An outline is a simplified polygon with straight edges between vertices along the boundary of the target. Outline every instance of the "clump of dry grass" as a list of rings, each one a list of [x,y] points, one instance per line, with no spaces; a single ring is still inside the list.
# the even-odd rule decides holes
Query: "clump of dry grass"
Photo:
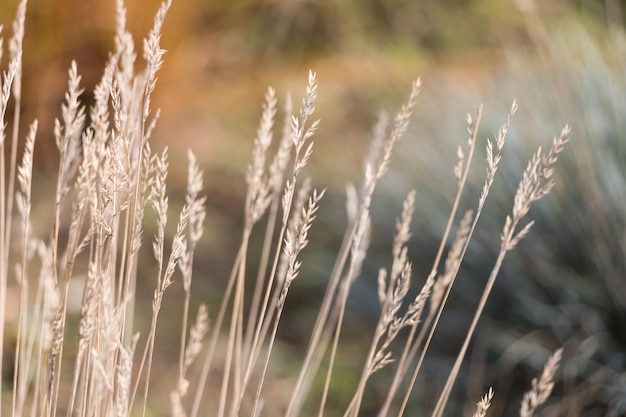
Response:
[[[315,73],[310,72],[306,92],[298,114],[292,116],[291,99],[286,100],[283,130],[274,158],[270,154],[278,103],[274,89],[268,90],[246,180],[247,188],[241,242],[217,317],[210,319],[206,305],[199,306],[194,324],[189,323],[194,253],[201,237],[205,218],[202,174],[195,156],[189,151],[189,172],[185,203],[168,246],[169,201],[167,192],[168,152],[153,153],[149,140],[159,115],[149,105],[164,54],[158,42],[170,1],[162,3],[143,47],[144,71],[135,72],[135,48],[125,26],[125,10],[122,0],[117,1],[115,49],[94,92],[95,102],[89,110],[81,104],[81,80],[75,62],[70,67],[67,95],[54,134],[60,158],[50,235],[45,241],[31,234],[30,227],[33,146],[38,128],[35,120],[26,136],[21,164],[17,164],[15,148],[5,167],[4,122],[0,128],[0,203],[0,309],[2,316],[0,338],[4,337],[9,278],[16,280],[20,296],[10,409],[3,396],[2,408],[13,416],[32,415],[146,415],[150,398],[157,329],[166,291],[180,275],[184,297],[177,378],[170,388],[171,415],[302,415],[305,401],[316,403],[317,415],[326,415],[349,295],[360,274],[372,235],[370,211],[375,188],[388,169],[395,144],[404,137],[421,87],[420,79],[413,83],[409,97],[392,121],[383,115],[374,130],[360,191],[349,189],[347,206],[349,222],[298,374],[283,409],[264,400],[266,378],[290,287],[296,283],[302,264],[300,257],[324,195],[301,176],[310,158],[319,120],[313,120],[318,86]],[[380,407],[380,416],[403,413],[497,172],[507,132],[517,106],[514,102],[506,122],[486,147],[488,168],[478,206],[463,216],[442,273],[438,268],[452,230],[473,159],[483,109],[467,119],[469,136],[466,149],[459,148],[456,168],[457,194],[431,272],[423,282],[416,284],[407,244],[417,195],[408,193],[397,226],[390,269],[381,268],[378,278],[380,312],[360,377],[343,415],[358,416],[369,380],[394,361],[395,365],[386,398]],[[442,416],[476,326],[505,257],[531,229],[532,221],[522,225],[531,205],[551,191],[553,168],[570,132],[566,127],[547,153],[538,150],[525,169],[510,214],[504,222],[501,245],[472,322],[432,415]],[[152,208],[156,218],[156,232],[151,243],[156,269],[150,326],[141,329],[135,321],[136,297],[145,210]],[[21,1],[9,48],[10,64],[2,79],[1,120],[6,121],[7,102],[14,100],[13,126],[19,126],[20,64],[26,0]],[[521,415],[531,415],[550,393],[561,350],[557,352],[523,401]],[[68,301],[70,284],[81,274],[86,275],[76,341],[68,337]],[[264,245],[248,308],[250,236],[262,218],[267,219]],[[216,367],[222,375],[218,397],[205,395],[206,384]],[[311,398],[311,385],[319,374],[325,380],[320,399]],[[14,205],[18,211],[21,228],[17,248],[13,248]],[[494,395],[491,389],[479,403],[476,415],[484,416]],[[68,240],[61,240],[62,217],[67,212],[70,218]],[[215,363],[219,340],[227,345],[223,362]],[[199,356],[203,357],[198,377],[190,378],[190,370]],[[37,279],[30,262],[37,255],[41,267]],[[401,334],[404,342],[397,355],[394,344]],[[64,350],[73,345],[76,354],[69,358]],[[14,127],[12,139],[16,145],[20,132]],[[17,262],[16,273],[10,273],[10,262]],[[211,334],[203,356],[204,337]],[[420,286],[414,296],[410,288]]]

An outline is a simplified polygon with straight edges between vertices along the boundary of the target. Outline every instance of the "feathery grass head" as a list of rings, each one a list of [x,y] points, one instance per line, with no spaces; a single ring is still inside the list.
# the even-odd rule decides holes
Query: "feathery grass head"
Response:
[[[314,181],[300,178],[313,153],[312,137],[318,132],[320,120],[314,118],[319,87],[316,73],[310,70],[300,110],[293,115],[290,95],[286,98],[280,143],[271,146],[279,107],[276,90],[268,88],[246,176],[247,187],[241,243],[235,254],[231,273],[209,328],[209,305],[200,302],[193,322],[190,313],[196,309],[193,278],[195,250],[200,249],[207,213],[201,161],[189,150],[186,194],[173,233],[167,223],[171,214],[167,183],[171,168],[167,148],[154,153],[150,141],[160,115],[150,104],[165,53],[160,42],[171,0],[161,3],[142,48],[145,68],[137,72],[135,46],[126,26],[126,10],[122,0],[116,0],[115,47],[93,92],[94,101],[89,110],[83,105],[81,79],[76,62],[70,64],[67,92],[52,133],[61,156],[48,243],[31,236],[30,223],[34,144],[38,126],[35,120],[25,138],[21,163],[6,163],[20,191],[6,187],[5,172],[0,172],[0,305],[3,320],[0,335],[4,339],[9,278],[7,265],[13,260],[11,226],[14,196],[23,225],[22,251],[16,274],[19,300],[11,417],[21,417],[28,408],[36,415],[142,415],[162,412],[149,409],[155,390],[153,367],[159,362],[161,311],[172,306],[165,302],[166,290],[181,285],[181,313],[179,359],[168,391],[172,416],[268,414],[264,409],[273,399],[267,386],[274,381],[271,368],[283,317],[300,274],[304,274],[302,251],[308,246],[326,188],[318,188]],[[502,161],[505,139],[518,105],[514,100],[504,124],[486,145],[487,173],[477,207],[458,219],[457,212],[468,180],[483,110],[467,119],[468,145],[457,149],[457,162],[453,170],[457,194],[430,273],[424,277],[416,275],[411,227],[419,199],[415,190],[408,193],[403,203],[391,249],[391,264],[378,269],[379,316],[366,351],[352,356],[362,375],[348,389],[353,390],[348,405],[336,400],[348,417],[361,414],[369,387],[387,365],[392,376],[381,396],[380,415],[403,414],[488,196]],[[382,113],[373,129],[360,192],[347,187],[347,227],[333,267],[327,274],[328,282],[298,375],[290,377],[284,416],[302,416],[305,400],[317,401],[313,382],[323,380],[321,398],[315,406],[321,416],[329,413],[334,379],[340,374],[342,349],[352,348],[345,334],[350,299],[359,280],[367,279],[368,249],[379,233],[371,209],[377,185],[389,169],[395,145],[407,132],[422,84],[418,77],[393,121]],[[500,247],[456,361],[432,414],[442,416],[479,319],[505,257],[529,231],[532,222],[519,227],[533,204],[553,189],[554,166],[564,147],[570,129],[566,127],[547,153],[537,150],[524,172],[503,229]],[[25,31],[26,0],[20,0],[10,42],[8,67],[0,81],[0,155],[3,159],[10,100],[20,109],[23,36]],[[522,401],[520,416],[531,417],[551,393],[562,351],[558,349]],[[41,265],[35,292],[31,287],[30,246],[37,246]],[[144,262],[142,248],[147,223],[155,231],[152,239],[153,267]],[[495,395],[491,389],[480,399],[474,416],[484,417]],[[252,242],[260,224],[266,227],[261,254],[256,254]],[[73,288],[82,285],[81,308],[72,309]],[[443,256],[454,223],[460,223],[440,273]],[[207,380],[219,374],[218,392],[206,393]],[[151,282],[152,310],[139,303]],[[62,214],[66,206],[71,206],[71,220],[66,226]],[[153,225],[144,216],[146,206],[154,208]],[[13,122],[18,130],[19,110],[14,111]],[[68,337],[76,324],[76,338]],[[257,276],[251,291],[250,275]],[[134,320],[145,313],[150,319]]]
[[[532,386],[530,390],[525,393],[520,409],[520,417],[532,417],[539,406],[545,403],[553,390],[555,375],[562,357],[562,348],[559,348],[551,355],[546,363],[541,376],[532,380]]]

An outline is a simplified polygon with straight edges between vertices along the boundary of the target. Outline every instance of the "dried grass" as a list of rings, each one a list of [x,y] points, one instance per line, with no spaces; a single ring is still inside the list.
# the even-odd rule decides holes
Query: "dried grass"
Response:
[[[95,102],[91,109],[84,108],[77,64],[72,62],[61,120],[56,122],[54,133],[60,157],[52,222],[48,244],[32,235],[30,225],[33,148],[38,124],[34,121],[26,137],[21,165],[12,154],[6,170],[4,141],[8,101],[14,100],[13,126],[19,125],[21,67],[20,62],[26,1],[20,3],[9,48],[10,64],[2,79],[0,138],[0,202],[0,309],[2,316],[0,338],[4,338],[8,279],[17,278],[20,296],[10,415],[73,416],[148,414],[158,322],[166,291],[180,273],[184,295],[178,371],[170,391],[171,414],[175,416],[263,414],[266,380],[284,307],[302,265],[300,258],[324,195],[300,176],[310,160],[319,120],[313,120],[318,87],[316,75],[311,71],[299,114],[293,117],[290,98],[286,101],[282,136],[273,159],[270,154],[278,103],[274,89],[268,89],[248,173],[242,239],[218,315],[212,322],[210,340],[198,378],[190,379],[189,372],[202,351],[209,328],[208,306],[199,306],[194,324],[189,324],[194,253],[202,234],[205,215],[201,169],[190,151],[187,193],[169,248],[166,223],[171,215],[167,192],[168,152],[153,153],[149,140],[159,114],[149,106],[164,55],[159,43],[170,0],[161,4],[143,48],[145,70],[136,74],[134,45],[125,27],[125,9],[121,0],[117,2],[115,49],[95,90]],[[466,149],[458,148],[455,172],[457,194],[431,272],[422,283],[413,277],[408,243],[417,194],[409,192],[402,207],[389,270],[381,267],[378,280],[380,314],[358,382],[343,415],[358,416],[368,383],[384,366],[397,362],[380,415],[402,415],[500,164],[505,138],[517,106],[514,101],[506,121],[493,141],[487,142],[487,174],[477,207],[463,215],[442,272],[438,268],[455,221],[472,162],[483,108],[467,119],[469,137]],[[405,135],[422,83],[415,80],[408,98],[390,125],[384,115],[375,127],[360,192],[349,188],[347,208],[349,223],[296,381],[283,414],[290,416],[302,415],[303,403],[311,397],[312,379],[318,374],[326,381],[316,407],[319,416],[326,415],[338,350],[342,348],[342,333],[349,295],[362,270],[372,235],[370,209],[376,186],[389,167],[395,144]],[[537,151],[526,168],[502,232],[500,250],[460,352],[432,415],[442,415],[477,323],[505,257],[529,231],[532,222],[521,225],[531,205],[551,191],[554,166],[568,138],[566,127],[547,153]],[[144,241],[144,212],[150,206],[156,214],[156,232],[151,246],[156,265],[151,322],[140,334],[135,320],[139,249]],[[561,353],[559,349],[522,402],[521,416],[531,416],[551,393]],[[250,236],[261,219],[268,218],[260,266],[246,320]],[[81,272],[86,274],[77,341],[68,340],[68,288]],[[10,258],[14,204],[21,218],[20,258]],[[218,366],[222,376],[218,398],[207,398],[204,388]],[[29,285],[33,283],[30,247],[37,247],[41,268],[34,297]],[[493,397],[492,389],[479,401],[475,416],[485,416]],[[71,218],[67,243],[60,239],[62,214],[69,210]],[[224,363],[214,364],[218,340],[227,340]],[[402,334],[405,342],[398,356],[393,346]],[[76,344],[75,357],[64,356],[64,348]],[[14,275],[9,269],[12,260],[20,265]],[[69,382],[61,368],[71,367]],[[409,290],[417,284],[422,288],[414,294]],[[16,176],[20,192],[13,192]]]

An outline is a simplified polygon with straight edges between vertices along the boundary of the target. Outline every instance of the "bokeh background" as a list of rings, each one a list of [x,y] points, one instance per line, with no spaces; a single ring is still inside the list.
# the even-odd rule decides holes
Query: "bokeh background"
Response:
[[[465,115],[484,103],[484,121],[478,138],[494,137],[514,98],[520,107],[512,125],[500,173],[461,272],[412,404],[415,415],[431,409],[462,339],[497,252],[499,234],[523,168],[536,146],[548,146],[566,122],[572,126],[572,140],[558,165],[557,188],[529,214],[537,222],[529,236],[507,258],[454,395],[456,411],[474,403],[490,385],[496,388],[495,414],[514,415],[524,391],[541,368],[549,351],[564,345],[566,359],[547,415],[623,415],[626,411],[626,212],[626,43],[622,0],[419,0],[175,0],[163,28],[162,46],[168,50],[153,104],[162,110],[153,148],[170,147],[170,186],[173,210],[182,203],[186,173],[186,149],[192,147],[205,171],[208,217],[194,282],[197,296],[215,310],[235,255],[241,229],[246,172],[265,89],[272,84],[282,99],[291,90],[296,104],[304,92],[308,68],[317,72],[320,87],[317,114],[321,121],[309,174],[317,187],[329,187],[304,257],[303,271],[291,291],[280,333],[281,368],[273,377],[278,387],[286,378],[308,339],[311,324],[345,226],[345,184],[359,182],[371,128],[380,110],[394,112],[408,95],[411,81],[420,76],[424,86],[408,133],[393,156],[391,169],[377,191],[373,208],[373,241],[362,277],[357,283],[349,307],[349,327],[332,405],[342,408],[349,397],[359,363],[358,348],[366,343],[378,312],[375,281],[377,268],[389,265],[395,220],[407,191],[417,189],[417,204],[410,255],[414,263],[417,288],[428,272],[447,218],[456,184],[452,175],[456,146],[466,142]],[[36,117],[41,121],[35,159],[41,199],[45,200],[46,178],[55,176],[57,156],[52,135],[53,118],[59,116],[70,62],[76,59],[86,91],[83,102],[90,104],[90,91],[99,78],[114,36],[114,1],[31,0],[26,19],[23,95],[25,125]],[[159,3],[152,0],[127,0],[128,28],[134,35],[138,51]],[[160,323],[164,359],[174,355],[177,321],[175,317]],[[475,206],[484,173],[482,144],[464,206]],[[17,2],[1,1],[0,16],[7,37]],[[387,383],[384,372],[373,384],[363,415],[378,404],[378,389]],[[36,222],[45,234],[49,207],[42,203]],[[152,292],[147,275],[145,299],[148,307]],[[172,372],[165,359],[156,374]],[[176,287],[167,302],[176,304]]]

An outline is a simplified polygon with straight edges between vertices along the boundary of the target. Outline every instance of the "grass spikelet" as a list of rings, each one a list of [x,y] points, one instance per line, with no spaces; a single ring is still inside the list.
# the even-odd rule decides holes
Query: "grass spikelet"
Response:
[[[275,90],[270,87],[266,93],[261,120],[254,143],[252,162],[248,168],[246,179],[248,186],[248,194],[246,199],[245,214],[246,220],[249,224],[245,227],[250,228],[262,217],[270,202],[270,181],[266,176],[265,172],[266,168],[266,157],[268,149],[271,144],[273,135],[272,131],[276,112],[277,98],[276,100]]]
[[[472,417],[485,417],[488,410],[491,404],[494,395],[494,391],[491,387],[488,391],[481,399],[477,404],[477,408]]]
[[[544,155],[540,148],[530,160],[519,184],[514,200],[512,213],[506,217],[501,238],[501,245],[499,253],[484,290],[462,347],[433,414],[437,417],[441,415],[451,391],[453,383],[456,377],[479,318],[482,312],[500,269],[505,256],[523,236],[527,234],[529,227],[524,227],[518,231],[518,224],[528,212],[532,203],[536,202],[548,193],[553,185],[552,179],[553,167],[566,142],[570,127],[565,126],[559,137],[554,139],[552,147],[548,153]]]
[[[552,391],[554,386],[554,381],[555,375],[562,357],[562,348],[559,348],[551,355],[547,362],[539,379],[535,378],[532,381],[532,386],[530,390],[526,392],[523,398],[520,409],[520,417],[532,417],[538,407],[545,403]]]

